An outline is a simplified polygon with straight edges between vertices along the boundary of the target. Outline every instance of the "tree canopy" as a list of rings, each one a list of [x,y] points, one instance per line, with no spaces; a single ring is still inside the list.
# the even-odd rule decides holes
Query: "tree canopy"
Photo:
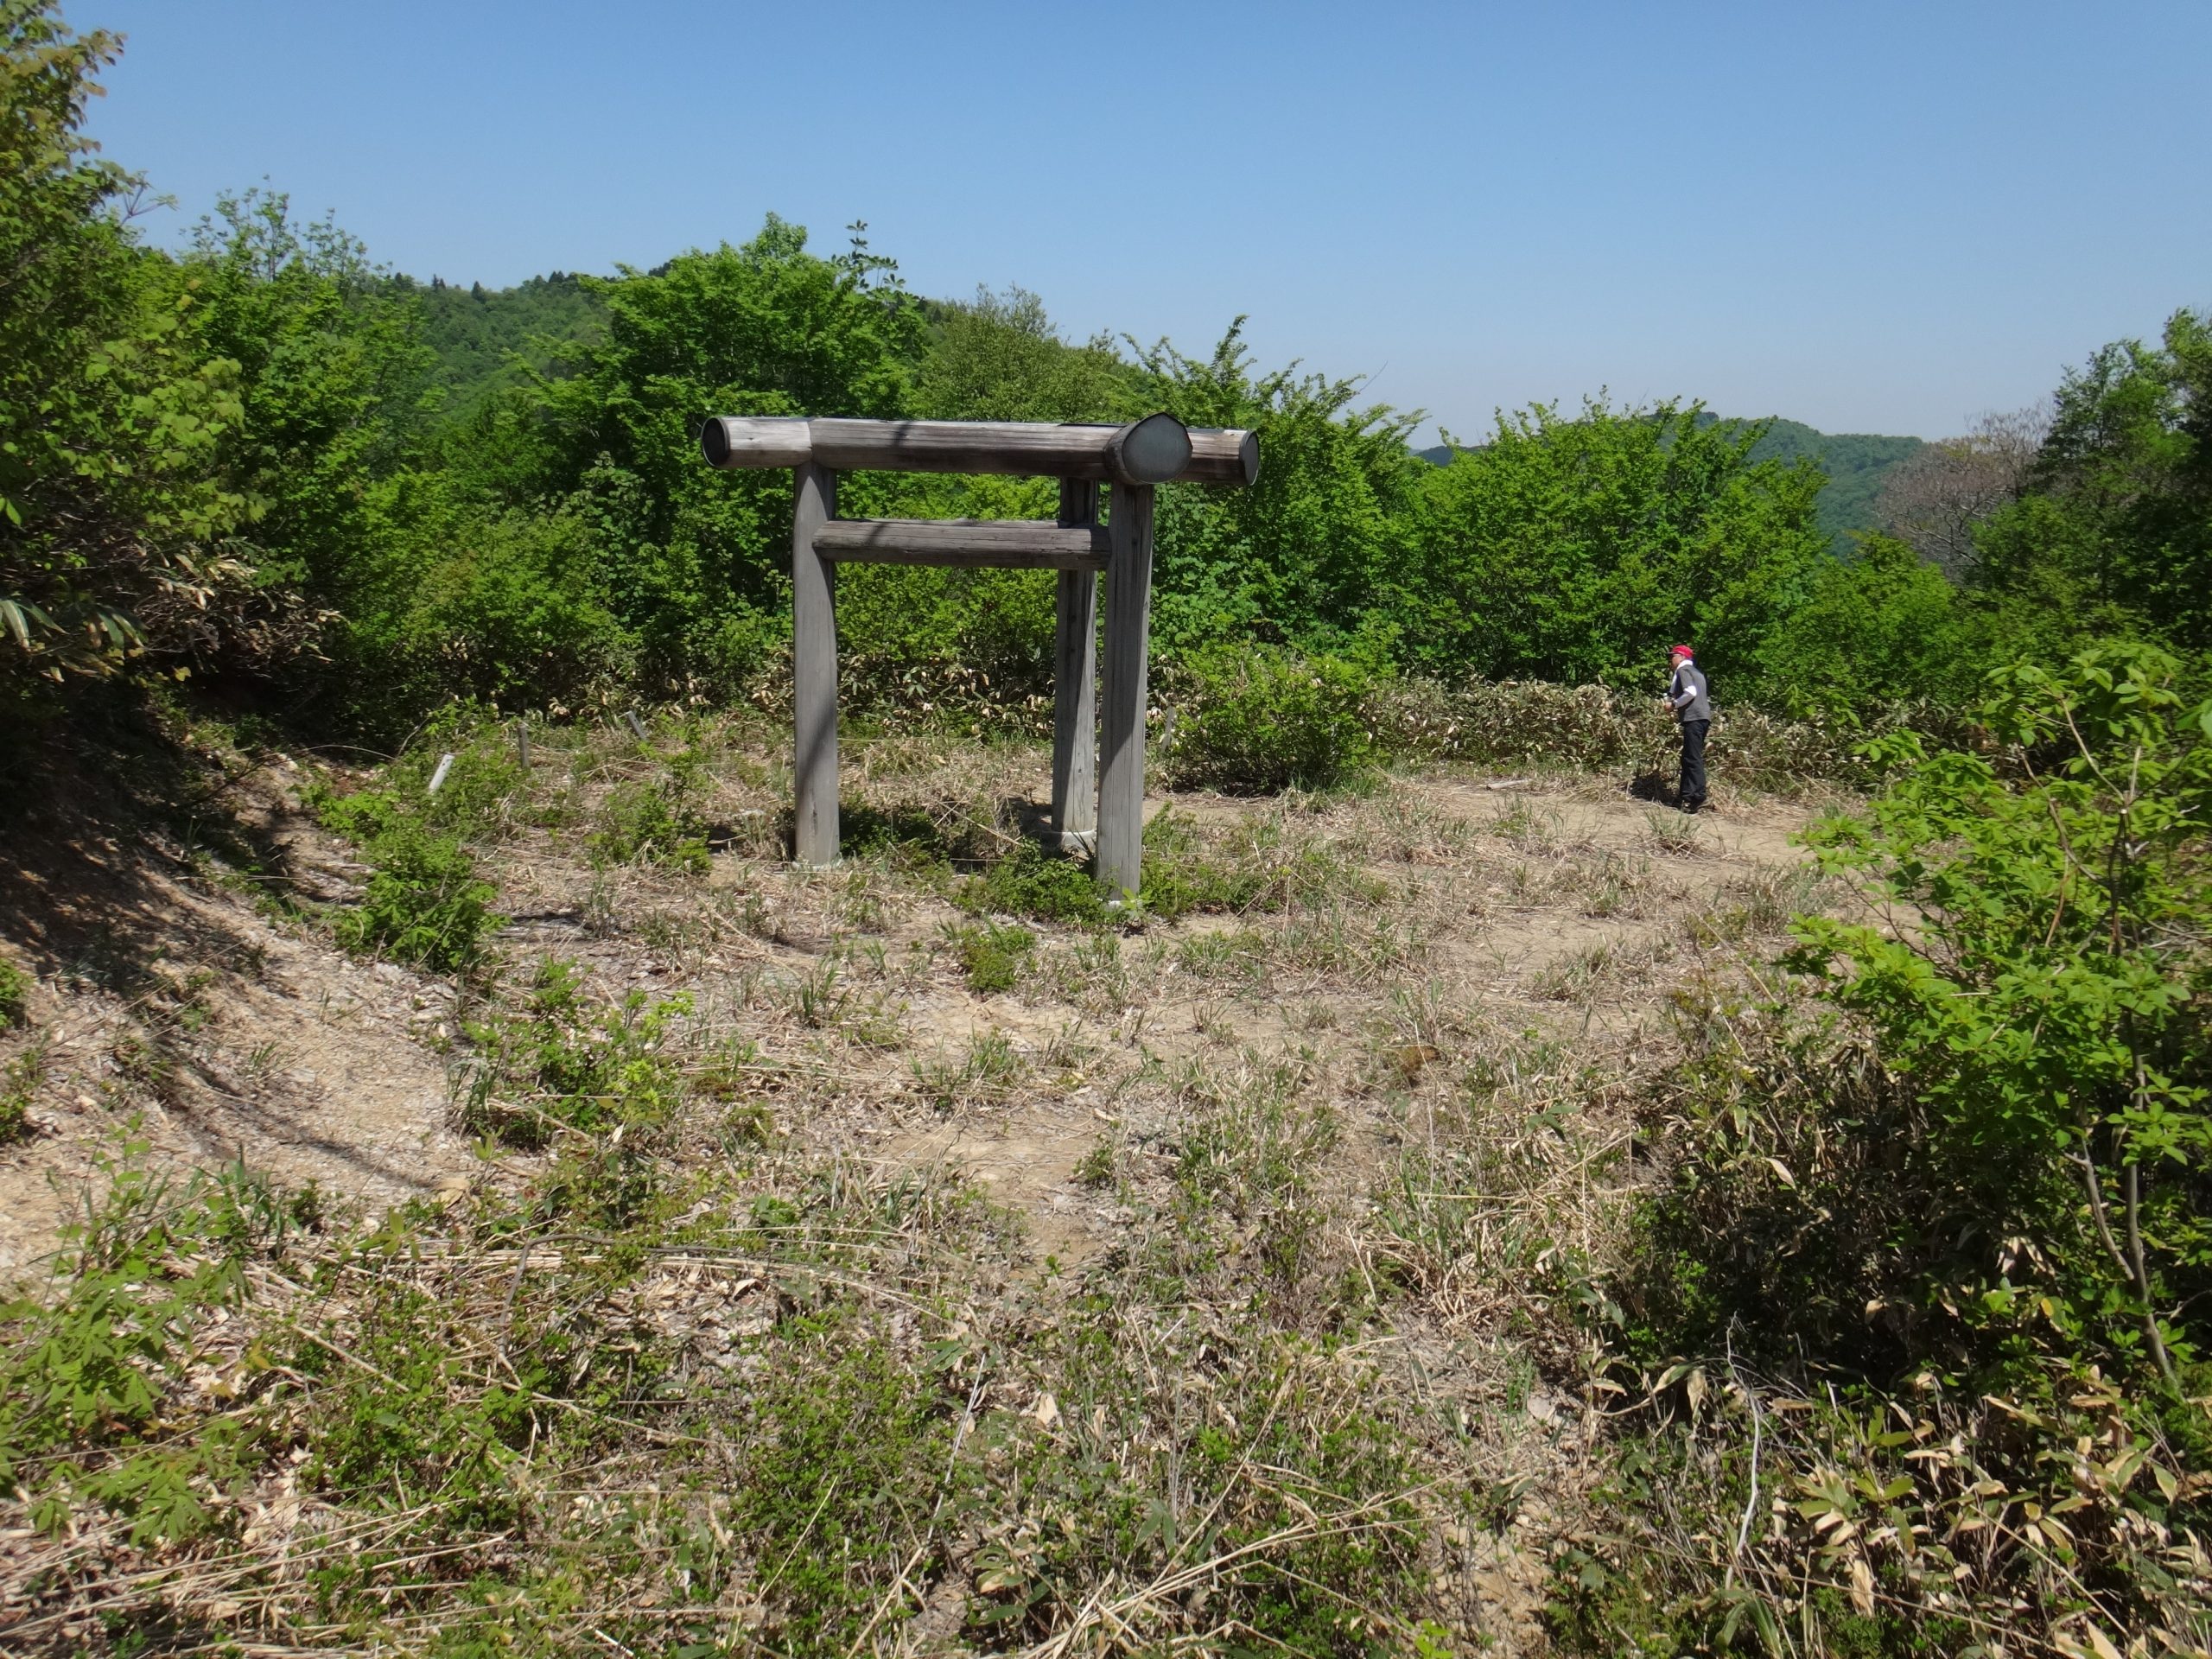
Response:
[[[2126,340],[2098,349],[2005,449],[2002,480],[1983,488],[1986,442],[1824,435],[1787,421],[1732,422],[1684,401],[1501,410],[1484,442],[1417,454],[1408,442],[1422,416],[1363,401],[1359,379],[1255,362],[1236,320],[1209,350],[1060,334],[1040,297],[1015,287],[953,302],[917,297],[857,225],[835,251],[772,213],[750,238],[604,276],[556,275],[500,292],[395,277],[333,223],[301,223],[276,194],[230,199],[173,255],[136,234],[140,181],[92,154],[81,121],[114,39],[73,33],[36,0],[3,0],[8,100],[0,116],[0,677],[16,695],[87,674],[216,672],[311,722],[389,730],[455,696],[569,708],[590,696],[730,698],[778,658],[786,608],[790,480],[704,467],[694,436],[707,413],[1112,421],[1163,408],[1193,423],[1255,429],[1265,460],[1255,488],[1167,487],[1160,500],[1155,639],[1169,658],[1226,643],[1346,657],[1382,672],[1632,683],[1659,672],[1668,644],[1693,640],[1725,701],[1847,714],[1894,700],[1960,703],[1993,665],[2112,636],[2212,648],[2212,470],[2204,443],[2212,328],[2183,310],[2155,345]],[[841,582],[840,626],[854,659],[898,672],[958,671],[1040,691],[1051,674],[1051,582],[1033,574],[868,568]],[[1047,517],[1055,508],[1046,480],[861,475],[840,483],[847,514]],[[1865,530],[1881,477],[1903,541]]]

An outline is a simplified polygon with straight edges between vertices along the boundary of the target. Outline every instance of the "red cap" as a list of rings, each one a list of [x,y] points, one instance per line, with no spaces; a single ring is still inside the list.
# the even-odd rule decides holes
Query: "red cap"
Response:
[[[1694,658],[1692,647],[1687,645],[1676,645],[1671,649],[1670,657],[1676,658]]]

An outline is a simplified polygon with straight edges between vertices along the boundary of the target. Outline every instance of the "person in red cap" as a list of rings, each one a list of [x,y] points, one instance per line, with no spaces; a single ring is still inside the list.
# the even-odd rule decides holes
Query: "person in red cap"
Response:
[[[1670,653],[1672,677],[1664,702],[1681,725],[1681,756],[1677,804],[1684,813],[1697,813],[1705,804],[1707,794],[1705,750],[1712,715],[1707,679],[1694,662],[1693,649],[1688,645],[1676,645]]]

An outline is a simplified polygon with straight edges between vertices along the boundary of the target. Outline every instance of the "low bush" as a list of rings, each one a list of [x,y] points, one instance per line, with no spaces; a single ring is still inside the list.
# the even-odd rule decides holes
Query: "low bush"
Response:
[[[913,872],[947,873],[954,855],[968,849],[949,836],[945,828],[923,807],[908,805],[885,810],[863,801],[840,804],[841,852],[847,858],[881,857],[893,868]]]
[[[588,836],[587,851],[594,868],[602,868],[645,861],[695,874],[704,874],[710,864],[703,821],[681,800],[681,793],[652,781],[635,781],[618,785],[600,806],[599,827]]]
[[[1432,680],[1408,677],[1377,683],[1370,710],[1378,744],[1392,754],[1456,760],[1497,768],[1562,767],[1627,775],[1671,774],[1680,755],[1677,729],[1651,698],[1600,684],[1475,680],[1456,688]],[[1821,781],[1867,785],[1880,781],[1884,768],[1867,748],[1894,732],[1916,732],[1932,747],[1984,749],[1989,739],[1977,721],[1961,711],[1918,703],[1891,704],[1872,713],[1786,718],[1723,699],[1713,725],[1708,754],[1716,778],[1735,786],[1789,792]]]
[[[1887,1064],[1866,1028],[1815,1006],[1749,1008],[1725,1001],[1684,1003],[1685,1056],[1644,1101],[1645,1140],[1667,1173],[1662,1187],[1636,1206],[1627,1265],[1586,1307],[1617,1360],[1613,1381],[1633,1401],[1596,1495],[1602,1520],[1558,1559],[1551,1620],[1565,1651],[1593,1654],[1789,1650],[1875,1655],[2017,1653],[1995,1634],[2076,1653],[2201,1650],[2211,1637],[2212,1418],[2199,1398],[2166,1391],[2148,1355],[2094,1357],[2094,1334],[2066,1300],[2052,1236],[2007,1231],[1963,1206],[1971,1192],[1940,1152],[1948,1128],[1913,1076]],[[2105,1297],[2105,1318],[2125,1325],[2126,1299]],[[2202,1396],[2201,1366],[2183,1390]]]
[[[400,818],[365,849],[378,863],[358,906],[339,915],[335,935],[348,949],[383,952],[397,961],[443,972],[462,971],[478,963],[496,919],[490,907],[496,888],[478,876],[474,859],[455,837],[437,835],[412,818]]]
[[[1193,828],[1164,806],[1144,828],[1141,901],[1147,916],[1171,921],[1190,912],[1247,911],[1261,899],[1270,886],[1269,872],[1255,862],[1230,861],[1214,856]]]
[[[54,1532],[67,1527],[75,1504],[117,1516],[133,1545],[180,1541],[208,1529],[214,1499],[264,1452],[236,1422],[211,1423],[200,1435],[180,1439],[169,1432],[163,1411],[164,1392],[201,1357],[211,1318],[245,1300],[245,1262],[275,1251],[298,1224],[295,1212],[271,1189],[240,1170],[194,1178],[180,1190],[147,1172],[148,1143],[131,1134],[100,1160],[105,1187],[54,1262],[49,1294],[0,1302],[0,1484],[21,1495],[35,1527]]]
[[[1004,914],[1080,925],[1096,925],[1107,920],[1110,912],[1086,865],[1048,854],[1037,843],[1025,841],[1011,854],[988,866],[982,874],[962,880],[954,893],[955,902],[974,915]]]
[[[1175,710],[1175,724],[1162,759],[1169,780],[1176,787],[1212,788],[1229,794],[1271,794],[1292,786],[1325,788],[1341,785],[1367,772],[1381,757],[1370,721],[1376,678],[1362,664],[1326,653],[1307,656],[1268,645],[1239,644],[1214,646],[1194,652],[1164,672],[1161,695]]]
[[[1319,899],[1332,893],[1370,889],[1340,859],[1321,845],[1286,843],[1278,826],[1262,825],[1235,847],[1217,848],[1168,805],[1154,815],[1143,830],[1143,868],[1138,906],[1118,912],[1101,894],[1090,868],[1027,842],[954,888],[954,901],[974,915],[1009,915],[1088,927],[1099,926],[1116,918],[1173,921],[1191,913],[1262,912]]]
[[[1089,1288],[1040,1336],[1039,1363],[1065,1401],[1084,1407],[1082,1426],[1063,1438],[1006,1433],[985,1454],[988,1471],[1021,1491],[1033,1513],[1083,1518],[1080,1523],[995,1529],[975,1558],[977,1588],[963,1632],[978,1649],[1007,1650],[1085,1627],[1104,1570],[1115,1586],[1204,1586],[1203,1597],[1158,1594],[1141,1610],[1151,1641],[1127,1640],[1126,1651],[1162,1652],[1178,1634],[1199,1649],[1224,1625],[1249,1633],[1251,1645],[1227,1650],[1324,1656],[1337,1659],[1414,1649],[1407,1630],[1384,1627],[1375,1609],[1402,1617],[1421,1599],[1419,1484],[1408,1438],[1389,1420],[1373,1372],[1347,1358],[1230,1315],[1206,1338],[1152,1327],[1126,1282]]]
[[[12,963],[0,957],[0,1030],[26,1022],[28,1015],[28,1001],[32,982],[31,978]]]
[[[1279,822],[1268,821],[1241,825],[1228,846],[1211,845],[1192,823],[1166,805],[1145,825],[1141,902],[1147,916],[1168,922],[1190,913],[1258,913],[1317,903],[1332,894],[1349,893],[1377,899],[1387,890],[1360,874],[1325,842],[1287,838]]]
[[[426,730],[417,747],[385,771],[381,785],[405,799],[419,799],[422,816],[434,829],[473,839],[491,839],[507,832],[512,823],[511,810],[519,795],[524,798],[529,778],[515,756],[510,735],[476,708],[455,708]],[[436,792],[427,787],[446,753],[453,757]]]
[[[32,1128],[29,1114],[35,1090],[44,1075],[44,1055],[35,1049],[0,1066],[0,1147],[29,1137]]]
[[[497,888],[481,877],[468,840],[497,834],[506,819],[506,806],[524,779],[496,731],[485,728],[470,709],[455,707],[426,728],[426,741],[385,771],[375,785],[340,795],[320,786],[309,790],[307,800],[324,825],[358,846],[374,868],[359,904],[336,916],[333,931],[347,949],[383,953],[399,962],[442,972],[464,972],[480,965],[497,919],[491,907]],[[445,753],[453,757],[436,792],[429,789]]]
[[[832,1328],[806,1345],[808,1365],[789,1363],[767,1376],[752,1403],[754,1433],[736,1482],[734,1519],[758,1561],[780,1564],[762,1592],[779,1653],[836,1656],[857,1651],[868,1633],[866,1615],[899,1581],[902,1562],[912,1564],[911,1528],[945,1497],[959,1408],[939,1391],[915,1389],[912,1375],[887,1344],[860,1330]]]
[[[2048,1325],[2073,1350],[2124,1375],[2151,1370],[2170,1388],[2212,1332],[2212,894],[2204,880],[2212,783],[2212,702],[2189,708],[2177,688],[2181,664],[2152,648],[2111,647],[2084,653],[2057,671],[2029,664],[2009,671],[1987,718],[2012,743],[2012,780],[1972,753],[1923,758],[1916,741],[1897,746],[1908,770],[1864,817],[1834,817],[1809,833],[1824,864],[1918,919],[1912,935],[1815,916],[1801,921],[1794,964],[1872,1030],[1885,1066],[1910,1076],[1927,1127],[1908,1148],[1921,1184],[1942,1205],[1919,1218],[1935,1236],[1905,1258],[1927,1276],[1920,1300],[1949,1287],[1982,1341],[2038,1341]]]
[[[1025,927],[988,924],[946,929],[948,941],[970,988],[981,995],[1011,990],[1017,982],[1020,969],[1034,952],[1036,936]]]
[[[2203,804],[2212,791],[2212,705],[2187,706],[2171,659],[2133,646],[2012,671],[1984,717],[2012,745],[2004,777],[1983,757],[1894,741],[1902,777],[1862,815],[1833,817],[1812,833],[1827,868],[1913,922],[1910,931],[1802,917],[1792,988],[1754,1007],[1719,996],[1682,1003],[1684,1056],[1646,1099],[1643,1127],[1666,1178],[1633,1207],[1634,1246],[1602,1303],[1621,1375],[1652,1407],[1649,1438],[1616,1461],[1617,1526],[1566,1565],[1560,1630],[1585,1650],[1719,1649],[1794,1630],[1814,1651],[1996,1653],[1995,1632],[2067,1653],[2202,1650],[2212,1636],[2212,1473],[2206,1308],[2212,1297],[2212,1059]],[[1689,1535],[1676,1516],[1741,1515]]]
[[[522,1147],[542,1146],[562,1128],[589,1133],[656,1128],[672,1115],[683,1093],[683,1076],[665,1050],[671,1023],[691,1011],[683,995],[654,1001],[635,990],[617,1002],[601,1004],[589,996],[582,972],[572,963],[549,958],[537,965],[521,1007],[469,1024],[467,1034],[478,1051],[461,1108],[463,1126]]]

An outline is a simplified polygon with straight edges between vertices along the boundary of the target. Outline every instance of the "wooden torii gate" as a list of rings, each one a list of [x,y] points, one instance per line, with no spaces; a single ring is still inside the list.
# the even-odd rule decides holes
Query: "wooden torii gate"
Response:
[[[1095,836],[1096,879],[1109,891],[1133,897],[1141,887],[1147,639],[1156,486],[1171,481],[1250,486],[1259,471],[1257,436],[1242,429],[1192,429],[1164,412],[1122,426],[722,416],[706,421],[700,441],[709,463],[724,469],[793,468],[797,489],[792,542],[796,859],[822,868],[839,859],[835,564],[849,562],[1051,569],[1058,572],[1052,823],[1067,848]],[[1051,476],[1061,480],[1056,521],[847,520],[836,517],[836,474],[860,469]],[[1094,767],[1100,690],[1096,660],[1097,577],[1108,575],[1102,768]],[[1110,489],[1102,522],[1100,485]]]

